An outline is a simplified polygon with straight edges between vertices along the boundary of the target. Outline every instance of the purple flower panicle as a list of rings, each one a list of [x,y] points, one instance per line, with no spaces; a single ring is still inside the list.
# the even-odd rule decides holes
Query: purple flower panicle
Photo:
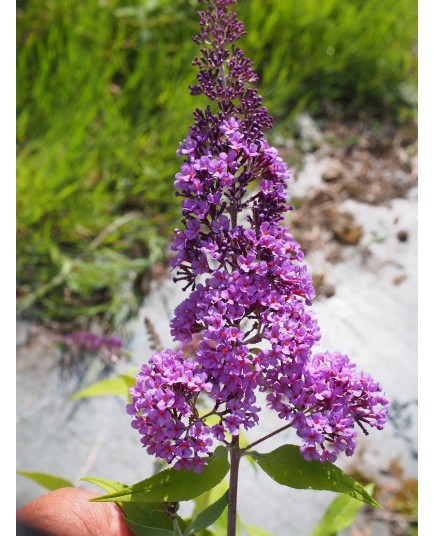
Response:
[[[380,394],[381,388],[368,376],[356,372],[346,356],[337,353],[312,355],[312,347],[321,339],[318,324],[309,308],[315,295],[311,276],[303,263],[303,251],[283,222],[286,212],[292,209],[286,202],[286,187],[291,175],[276,148],[270,146],[263,134],[273,123],[256,89],[251,87],[258,79],[251,62],[234,43],[245,33],[243,25],[228,8],[235,0],[206,0],[208,8],[199,13],[201,32],[194,38],[202,54],[192,62],[199,68],[198,84],[190,87],[192,95],[205,94],[213,104],[204,111],[197,109],[187,138],[181,142],[177,153],[184,161],[175,177],[176,194],[182,198],[182,226],[174,231],[172,268],[190,295],[176,308],[171,325],[173,340],[185,345],[200,335],[193,360],[184,358],[182,352],[155,354],[137,377],[137,386],[132,389],[133,402],[128,410],[148,452],[184,468],[199,470],[204,462],[200,455],[210,453],[213,440],[224,441],[227,434],[237,435],[241,427],[248,429],[258,424],[260,407],[255,404],[257,391],[266,392],[268,405],[283,419],[292,422],[303,443],[301,451],[306,459],[334,460],[340,451],[350,455],[354,452],[355,424],[383,428],[387,414],[387,403]],[[218,416],[218,423],[208,427],[195,408],[196,398],[204,390],[214,402],[213,417]]]

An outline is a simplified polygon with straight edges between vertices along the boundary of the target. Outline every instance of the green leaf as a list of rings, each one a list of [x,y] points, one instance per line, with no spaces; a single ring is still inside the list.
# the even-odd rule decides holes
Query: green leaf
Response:
[[[323,517],[310,534],[310,536],[333,536],[340,531],[351,526],[357,518],[359,512],[363,505],[361,502],[347,495],[340,495],[332,501]],[[372,494],[374,487],[373,483],[368,485],[364,489],[370,494]]]
[[[160,530],[168,530],[170,533],[172,526],[172,522],[165,512],[165,503],[120,503],[119,505],[121,508],[128,523],[136,526],[157,528]]]
[[[74,487],[74,484],[68,480],[60,477],[45,473],[35,472],[29,472],[17,470],[17,474],[21,475],[32,480],[42,486],[51,491],[62,488],[69,487]]]
[[[172,502],[189,500],[198,496],[207,490],[212,488],[222,481],[229,470],[229,463],[227,457],[227,450],[223,447],[217,447],[213,456],[207,459],[208,465],[204,467],[201,473],[194,473],[193,471],[177,470],[171,468],[160,472],[145,480],[114,493],[108,495],[93,499],[96,502],[103,502],[107,501],[118,502],[154,502],[167,501]]]
[[[196,517],[199,513],[207,507],[214,502],[224,493],[228,490],[228,483],[226,480],[222,480],[218,485],[199,496],[194,499],[195,507],[192,513],[192,517]]]
[[[128,486],[125,484],[98,477],[84,477],[80,480],[94,484],[106,491],[111,493],[116,491],[120,491]]]
[[[223,496],[214,503],[201,512],[199,514],[191,523],[184,534],[184,536],[188,536],[196,532],[199,532],[212,525],[221,515],[225,509],[228,503],[229,492],[226,492]]]
[[[221,516],[216,521],[213,526],[213,532],[214,536],[227,536],[227,532],[228,516],[226,509]],[[238,513],[235,519],[237,519],[236,524],[236,536],[241,536],[241,523]]]
[[[172,520],[165,514],[166,504],[153,502],[145,503],[131,503],[123,503],[119,504],[128,523],[137,536],[141,534],[151,535],[151,529],[166,530],[173,536],[172,525]],[[100,487],[110,493],[119,492],[128,488],[125,484],[96,477],[86,477],[81,480],[92,483]],[[165,536],[162,532],[160,536]],[[159,536],[159,534],[154,535]]]
[[[174,536],[183,536],[183,534],[178,524],[176,518],[173,522],[173,532]]]
[[[366,491],[361,485],[336,466],[329,462],[322,463],[316,460],[306,461],[300,453],[298,445],[284,445],[266,455],[253,451],[248,453],[270,477],[279,483],[297,489],[304,489],[327,490],[339,493],[343,493],[377,508],[382,508]]]
[[[228,482],[225,480],[201,496],[195,499],[196,504],[197,506],[201,505],[203,510],[203,502],[207,506],[211,503],[215,502],[222,493],[228,491]],[[212,536],[227,536],[227,528],[228,516],[227,509],[225,509],[212,526]],[[241,524],[238,514],[237,517],[237,525],[236,536],[240,536],[240,530]],[[206,536],[209,531],[205,530],[200,533],[200,536]],[[195,508],[193,515],[197,513],[197,508]]]
[[[70,399],[73,400],[90,397],[110,395],[116,395],[128,397],[129,393],[129,388],[136,384],[136,380],[134,376],[124,374],[114,378],[110,378],[104,379],[74,394]]]
[[[157,527],[153,527],[141,525],[134,522],[127,518],[127,523],[130,528],[133,532],[135,536],[175,536],[173,530],[169,530],[163,529]]]
[[[242,524],[242,528],[247,532],[249,536],[273,536],[273,535],[266,531],[257,527],[245,524]]]

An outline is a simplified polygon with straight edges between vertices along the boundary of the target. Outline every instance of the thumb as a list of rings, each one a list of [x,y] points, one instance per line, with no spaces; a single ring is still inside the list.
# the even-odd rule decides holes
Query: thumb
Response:
[[[121,510],[116,503],[92,503],[88,501],[99,494],[75,488],[63,488],[45,494],[17,511],[17,520],[23,524],[38,530],[49,536],[134,536],[127,526]]]

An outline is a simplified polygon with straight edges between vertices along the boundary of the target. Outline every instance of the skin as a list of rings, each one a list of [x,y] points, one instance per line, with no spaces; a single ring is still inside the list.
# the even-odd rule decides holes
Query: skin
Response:
[[[120,508],[114,503],[92,503],[88,500],[94,498],[99,494],[75,488],[63,488],[48,493],[31,502],[17,511],[17,520],[33,528],[40,530],[49,536],[133,536],[125,522]]]

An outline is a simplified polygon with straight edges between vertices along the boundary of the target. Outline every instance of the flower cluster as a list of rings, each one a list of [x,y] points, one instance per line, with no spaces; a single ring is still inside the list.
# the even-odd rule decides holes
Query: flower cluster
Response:
[[[269,407],[279,412],[279,417],[290,420],[297,431],[297,435],[304,441],[301,451],[306,459],[318,459],[322,461],[335,461],[339,452],[344,452],[348,457],[354,453],[356,432],[354,428],[356,423],[367,433],[364,423],[382,430],[386,422],[388,403],[381,394],[381,387],[368,374],[355,372],[355,365],[349,361],[348,357],[339,353],[322,353],[314,356],[305,367],[297,367],[280,362],[280,366],[267,371],[267,383],[270,392],[267,397]]]
[[[141,442],[149,454],[154,454],[170,463],[176,457],[178,461],[174,467],[189,469],[194,466],[195,471],[200,471],[204,462],[200,454],[209,454],[209,447],[212,443],[210,428],[204,425],[199,418],[196,407],[197,398],[201,392],[210,392],[211,386],[206,380],[206,376],[191,359],[184,359],[182,354],[168,350],[154,354],[148,364],[143,365],[137,377],[137,385],[131,389],[132,401],[127,407],[127,412],[135,417],[131,424],[143,435]],[[189,422],[184,424],[183,419]]]
[[[213,438],[224,441],[227,434],[237,435],[241,427],[250,428],[258,424],[260,408],[256,404],[257,391],[266,391],[269,406],[277,411],[280,417],[290,421],[303,441],[302,452],[307,459],[331,460],[342,450],[349,456],[354,450],[355,424],[367,423],[381,429],[386,419],[387,403],[378,393],[382,390],[370,377],[358,374],[346,356],[339,354],[312,354],[312,348],[320,339],[319,327],[309,308],[315,295],[311,277],[303,261],[303,252],[283,222],[285,213],[292,208],[286,205],[286,187],[290,175],[286,164],[264,137],[264,131],[272,126],[272,121],[256,90],[248,86],[258,80],[251,63],[233,43],[245,33],[242,23],[227,8],[234,0],[207,0],[210,9],[199,12],[201,31],[195,39],[203,55],[192,62],[199,67],[198,85],[190,87],[193,95],[204,94],[214,103],[214,109],[195,110],[195,122],[176,153],[185,159],[175,181],[178,196],[182,197],[182,228],[176,229],[172,247],[174,254],[172,266],[178,272],[174,280],[183,282],[184,290],[191,289],[189,296],[177,307],[171,325],[172,337],[181,344],[188,344],[196,333],[201,336],[192,361],[185,360],[182,354],[165,353],[152,356],[150,368],[145,365],[132,392],[135,401],[129,409],[149,451],[183,467],[188,459],[200,470],[199,453],[207,453]],[[214,402],[212,414],[218,416],[218,424],[210,427],[194,411],[195,393],[205,390]],[[172,386],[173,369],[185,370],[186,364],[204,386],[191,392],[183,379],[177,379],[177,392]],[[168,392],[174,406],[167,407],[160,400]],[[184,441],[185,450],[180,450],[179,441]],[[196,440],[207,445],[199,448]]]

